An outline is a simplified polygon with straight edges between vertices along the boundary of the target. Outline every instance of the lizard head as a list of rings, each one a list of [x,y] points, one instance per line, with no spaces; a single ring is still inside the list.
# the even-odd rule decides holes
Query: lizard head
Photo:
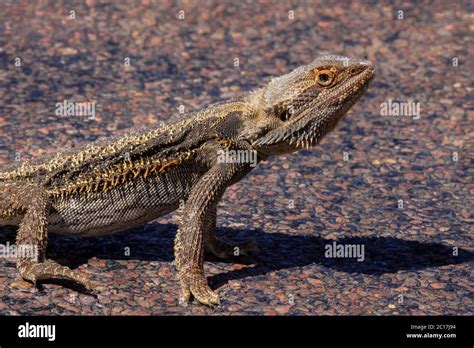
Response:
[[[264,109],[265,117],[272,125],[271,130],[254,140],[253,145],[259,152],[269,155],[275,155],[289,153],[318,144],[324,135],[333,129],[339,120],[359,99],[367,89],[370,82],[373,78],[374,70],[372,64],[364,60],[351,59],[346,57],[329,55],[318,58],[309,64],[298,68],[288,74],[271,80],[261,95],[261,104]]]

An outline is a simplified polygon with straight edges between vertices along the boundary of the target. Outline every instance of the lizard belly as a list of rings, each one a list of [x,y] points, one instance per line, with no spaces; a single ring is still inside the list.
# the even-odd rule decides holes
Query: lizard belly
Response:
[[[48,218],[48,230],[52,233],[90,237],[110,234],[138,226],[171,212],[178,208],[181,200],[185,200],[189,194],[193,185],[199,178],[200,174],[185,175],[171,171],[172,172],[156,177],[140,178],[107,191],[85,195],[71,196],[64,200],[59,199],[53,203],[52,210]]]

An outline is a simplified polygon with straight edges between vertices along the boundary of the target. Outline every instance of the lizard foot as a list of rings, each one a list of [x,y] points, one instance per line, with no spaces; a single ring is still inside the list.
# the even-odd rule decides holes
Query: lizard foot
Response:
[[[258,253],[259,251],[258,245],[255,239],[250,239],[240,243],[230,244],[216,238],[213,242],[206,246],[206,250],[213,255],[218,258],[225,259],[229,259],[233,257],[244,256],[249,256]]]
[[[92,283],[84,276],[71,270],[71,269],[67,267],[50,260],[46,260],[40,263],[27,259],[19,262],[17,267],[21,277],[26,280],[32,282],[36,287],[38,281],[46,280],[59,279],[69,280],[82,286],[88,290],[93,291]]]
[[[203,273],[199,272],[194,273],[184,274],[179,276],[181,286],[182,296],[179,302],[187,302],[191,300],[191,296],[194,296],[195,299],[201,303],[212,307],[221,304],[218,296],[215,292],[211,290]]]

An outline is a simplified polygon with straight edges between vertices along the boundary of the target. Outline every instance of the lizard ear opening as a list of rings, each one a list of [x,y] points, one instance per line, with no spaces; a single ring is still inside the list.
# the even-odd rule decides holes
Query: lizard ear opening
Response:
[[[282,121],[286,121],[289,120],[294,113],[294,109],[293,105],[286,105],[280,104],[268,108],[265,110],[267,113],[272,115],[276,117]]]

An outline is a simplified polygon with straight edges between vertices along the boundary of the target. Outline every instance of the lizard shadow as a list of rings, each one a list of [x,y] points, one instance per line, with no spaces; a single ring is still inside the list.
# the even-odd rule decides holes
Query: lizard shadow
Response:
[[[240,234],[256,239],[262,252],[254,257],[253,266],[214,275],[209,280],[213,288],[219,287],[231,280],[247,277],[254,277],[274,271],[296,267],[300,267],[315,263],[329,269],[355,274],[367,274],[377,276],[388,273],[395,273],[402,270],[415,271],[431,267],[437,267],[474,261],[474,253],[464,249],[458,248],[455,253],[453,247],[438,243],[412,241],[391,237],[347,237],[336,239],[327,239],[318,236],[304,235],[290,235],[278,233],[268,233],[258,230],[254,231],[244,230]],[[361,263],[357,261],[357,257],[351,258],[331,258],[325,257],[326,247],[334,242],[340,245],[356,244],[364,246],[364,259]]]
[[[350,273],[359,274],[381,275],[387,273],[395,273],[401,270],[415,271],[421,269],[474,261],[474,253],[463,249],[457,249],[457,256],[453,254],[453,247],[438,243],[410,241],[392,237],[346,237],[335,240],[309,235],[294,235],[279,233],[266,233],[261,230],[218,228],[217,235],[235,243],[252,237],[259,245],[260,253],[252,257],[240,257],[226,261],[211,259],[220,262],[237,262],[249,266],[210,276],[209,281],[212,288],[217,288],[231,280],[264,275],[270,272],[309,265],[315,263],[327,268]],[[153,223],[116,235],[93,238],[70,237],[51,235],[48,250],[48,257],[74,268],[86,263],[92,258],[110,260],[107,269],[126,267],[113,262],[117,260],[129,260],[171,262],[174,260],[173,251],[173,243],[177,226],[173,224],[159,224]],[[365,257],[364,262],[359,262],[354,258],[325,258],[325,247],[334,243],[364,245]],[[4,233],[0,228],[0,240],[14,241],[14,234]]]

